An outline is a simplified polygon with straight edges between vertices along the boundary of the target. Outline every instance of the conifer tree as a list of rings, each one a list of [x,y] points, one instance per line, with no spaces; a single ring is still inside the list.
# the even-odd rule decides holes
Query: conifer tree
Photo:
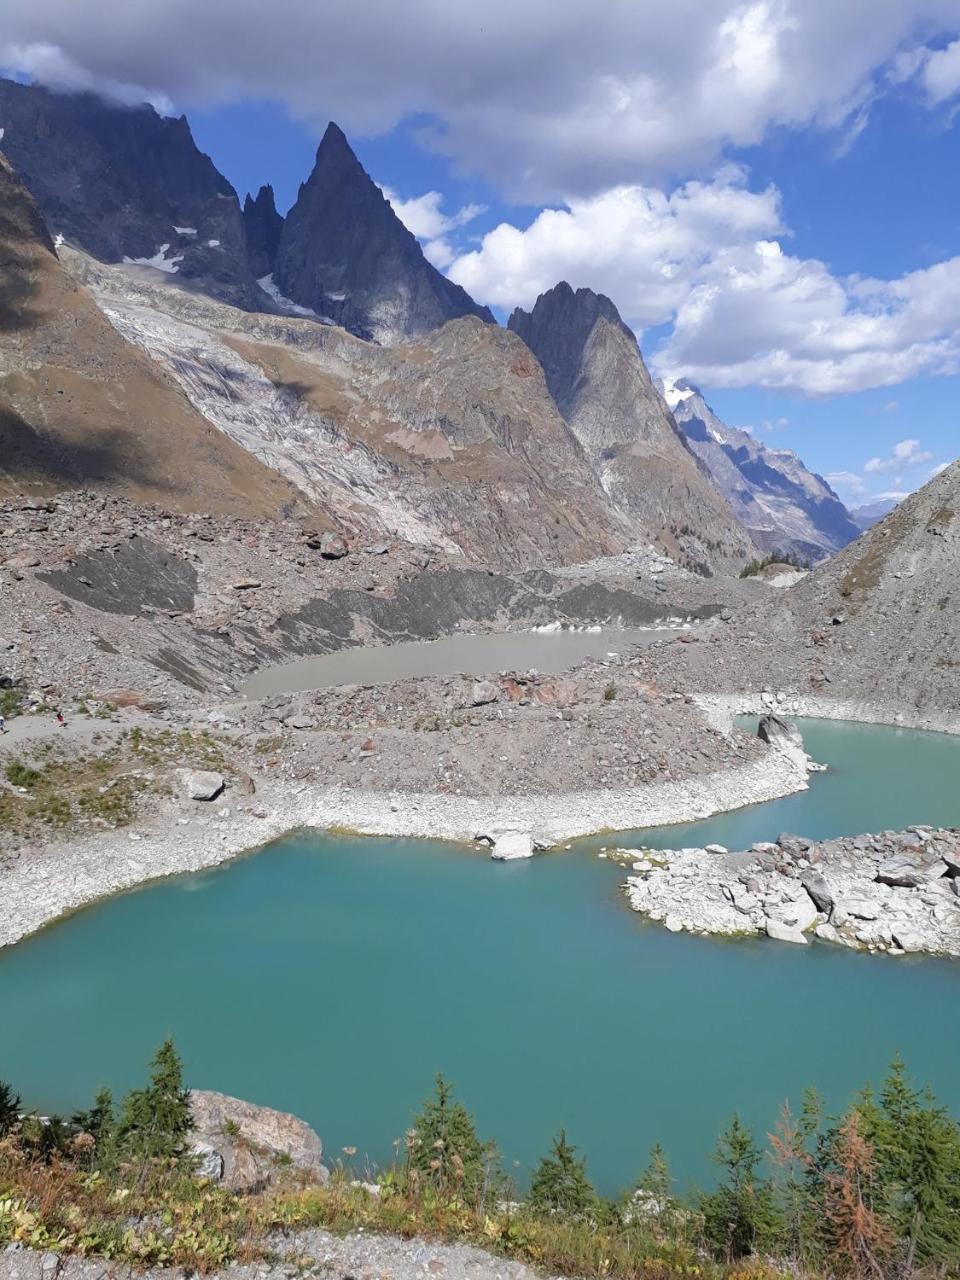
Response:
[[[866,1090],[857,1105],[863,1131],[876,1156],[876,1207],[898,1236],[906,1242],[908,1270],[916,1262],[955,1263],[960,1261],[960,1129],[944,1109],[936,1106],[930,1094],[921,1094],[910,1084],[904,1063],[899,1056],[892,1063],[877,1100]]]
[[[756,1174],[761,1155],[749,1129],[735,1113],[730,1123],[720,1136],[713,1157],[727,1175],[714,1192],[702,1196],[700,1203],[706,1239],[717,1258],[728,1263],[747,1256],[755,1250],[766,1246],[775,1236],[778,1223],[776,1208],[770,1187]]]
[[[0,1138],[4,1137],[12,1131],[19,1121],[21,1105],[20,1096],[14,1093],[12,1087],[0,1080]]]
[[[125,1153],[144,1159],[178,1159],[184,1155],[187,1137],[192,1125],[189,1103],[189,1091],[183,1087],[182,1064],[172,1041],[167,1039],[153,1058],[150,1082],[144,1089],[131,1091],[123,1101],[117,1135],[119,1145]]]
[[[410,1164],[428,1185],[445,1194],[457,1194],[472,1202],[485,1198],[491,1193],[498,1178],[495,1146],[480,1141],[473,1118],[463,1105],[454,1099],[452,1086],[439,1072],[435,1080],[435,1092],[425,1103],[415,1120],[409,1151]]]
[[[532,1176],[528,1201],[531,1208],[538,1212],[573,1218],[583,1218],[595,1215],[599,1207],[599,1199],[587,1176],[585,1161],[576,1155],[577,1148],[568,1142],[565,1130],[561,1129],[552,1144],[551,1154],[542,1158]]]

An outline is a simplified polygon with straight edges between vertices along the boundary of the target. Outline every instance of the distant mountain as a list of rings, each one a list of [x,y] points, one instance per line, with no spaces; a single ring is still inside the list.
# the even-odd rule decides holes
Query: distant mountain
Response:
[[[516,308],[507,325],[524,340],[542,365],[551,395],[613,502],[636,522],[638,536],[654,537],[682,563],[710,571],[723,571],[741,565],[755,553],[753,544],[685,442],[648,373],[633,332],[625,325],[611,300],[586,288],[575,291],[564,281],[538,299],[531,313]]]
[[[825,479],[809,470],[794,451],[769,448],[747,432],[727,426],[715,414],[696,387],[683,379],[662,385],[664,397],[681,432],[756,543],[767,552],[783,552],[815,562],[833,554],[859,536],[860,528]]]
[[[446,278],[427,261],[416,238],[402,223],[379,188],[361,166],[342,131],[331,122],[319,146],[313,171],[299,190],[297,201],[286,217],[280,238],[273,282],[280,295],[362,337],[387,345],[432,331],[451,319],[473,314],[488,323],[495,322],[489,309],[477,305],[463,289]]]
[[[273,272],[284,220],[277,210],[272,186],[268,184],[261,186],[255,199],[248,193],[244,201],[243,216],[250,265],[254,275],[258,280]]]
[[[64,94],[0,78],[0,123],[3,150],[36,200],[51,231],[103,261],[141,263],[155,267],[171,277],[242,306],[259,305],[260,295],[248,263],[243,219],[236,193],[207,156],[198,150],[185,117],[163,118],[149,105],[128,108],[110,104],[92,94]]]
[[[853,508],[850,513],[853,520],[862,532],[870,528],[888,514],[895,509],[901,499],[885,498]]]
[[[77,485],[193,511],[269,516],[283,509],[315,515],[310,503],[291,484],[217,430],[190,403],[172,378],[143,351],[119,335],[86,289],[67,274],[33,199],[0,151],[0,495],[22,492],[46,493]]]

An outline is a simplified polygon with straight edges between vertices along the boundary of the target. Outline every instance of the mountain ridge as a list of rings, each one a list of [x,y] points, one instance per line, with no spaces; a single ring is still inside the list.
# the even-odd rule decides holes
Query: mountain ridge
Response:
[[[822,560],[855,539],[860,531],[850,514],[824,478],[809,470],[793,450],[770,448],[741,429],[729,427],[710,408],[699,389],[684,379],[661,384],[664,397],[681,432],[731,506],[735,515],[765,552],[788,554],[803,560]]]

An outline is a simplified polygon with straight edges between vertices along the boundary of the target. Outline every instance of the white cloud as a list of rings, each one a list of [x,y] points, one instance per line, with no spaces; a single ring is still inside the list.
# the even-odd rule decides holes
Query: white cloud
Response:
[[[372,0],[353,6],[320,5],[314,0],[210,0],[126,0],[123,6],[81,4],[75,0],[4,0],[0,62],[54,82],[98,86],[121,97],[134,85],[149,99],[167,97],[182,106],[252,96],[284,101],[294,113],[321,128],[332,115],[352,133],[379,133],[416,114],[436,122],[424,133],[432,144],[511,195],[540,201],[587,195],[611,187],[703,172],[731,145],[756,145],[773,128],[813,125],[836,130],[848,142],[866,125],[870,102],[890,85],[904,52],[960,36],[956,0],[674,0],[643,0],[606,6],[600,19],[593,0],[487,0],[482,8],[424,0]],[[953,75],[946,50],[938,50],[924,63],[930,95],[948,93]]]
[[[862,477],[856,473],[848,471],[834,471],[826,474],[825,479],[836,492],[846,499],[857,499],[862,497],[866,490],[866,484]]]
[[[898,400],[892,399],[884,403],[883,410],[886,413],[895,413],[900,411],[900,404]]]
[[[455,260],[456,252],[448,237],[450,233],[466,225],[485,211],[485,206],[469,202],[450,216],[442,212],[443,195],[436,191],[430,191],[418,197],[403,199],[389,187],[382,187],[383,192],[401,221],[422,243],[425,256],[438,270],[444,270]]]
[[[960,256],[891,280],[835,276],[822,261],[791,256],[780,243],[790,235],[782,223],[779,193],[773,188],[751,193],[740,170],[728,165],[709,182],[688,182],[670,194],[651,187],[627,186],[541,212],[525,230],[505,223],[486,234],[478,247],[452,261],[447,273],[480,301],[506,308],[529,305],[561,279],[609,294],[629,324],[641,329],[672,324],[668,338],[647,356],[662,377],[685,376],[700,384],[722,389],[755,385],[808,396],[823,396],[893,385],[920,374],[952,374],[960,371]]]
[[[55,90],[69,92],[82,92],[95,91],[125,105],[137,105],[148,101],[161,114],[173,114],[172,102],[166,94],[150,90],[141,85],[106,77],[99,77],[73,60],[59,45],[40,41],[0,45],[0,68],[5,64],[18,72]]]
[[[922,77],[928,100],[935,105],[944,102],[960,93],[960,38],[941,49],[930,52],[926,58],[923,66]]]
[[[611,296],[630,323],[642,327],[663,323],[680,307],[694,282],[718,252],[779,233],[782,228],[778,193],[772,188],[757,194],[745,189],[743,172],[729,165],[711,182],[689,182],[669,195],[657,189],[639,186],[621,186],[591,198],[572,199],[565,209],[544,209],[524,231],[505,222],[486,234],[477,250],[461,255],[449,270],[450,277],[482,301],[504,307],[533,305],[538,295],[564,278],[575,288],[587,286]]]
[[[934,456],[931,452],[921,450],[919,440],[910,438],[903,440],[895,444],[890,456],[886,458],[873,457],[863,466],[866,474],[875,474],[893,471],[911,470],[930,462]]]

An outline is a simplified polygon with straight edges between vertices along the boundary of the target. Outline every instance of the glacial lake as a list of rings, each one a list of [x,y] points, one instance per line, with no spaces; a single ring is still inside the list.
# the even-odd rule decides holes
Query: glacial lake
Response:
[[[804,1087],[813,1083],[836,1108],[901,1051],[914,1075],[954,1107],[960,1082],[960,967],[954,962],[861,955],[817,943],[802,949],[761,940],[722,942],[671,934],[628,910],[618,890],[624,872],[594,855],[600,839],[520,864],[500,864],[465,848],[428,842],[338,837],[301,833],[215,871],[160,883],[89,908],[0,954],[0,1077],[14,1082],[31,1106],[66,1111],[85,1103],[102,1083],[120,1093],[141,1080],[156,1044],[172,1033],[185,1059],[188,1081],[297,1113],[316,1127],[332,1160],[347,1144],[386,1162],[438,1069],[447,1074],[521,1182],[560,1124],[583,1150],[599,1187],[615,1193],[640,1173],[652,1142],[662,1141],[680,1179],[708,1180],[713,1138],[735,1108],[764,1136],[786,1096],[799,1106]],[[960,739],[886,728],[801,721],[807,748],[834,771],[814,778],[810,792],[691,826],[643,834],[660,846],[717,840],[735,848],[786,830],[820,836],[927,822],[960,825]]]
[[[482,676],[497,672],[537,670],[545,674],[557,674],[572,667],[587,658],[629,653],[634,647],[670,640],[679,634],[679,629],[659,628],[597,628],[593,630],[571,630],[508,632],[485,634],[461,633],[430,641],[409,641],[380,646],[369,645],[346,648],[265,668],[248,678],[241,690],[246,697],[255,698],[353,684],[375,684],[391,680],[460,674]]]

